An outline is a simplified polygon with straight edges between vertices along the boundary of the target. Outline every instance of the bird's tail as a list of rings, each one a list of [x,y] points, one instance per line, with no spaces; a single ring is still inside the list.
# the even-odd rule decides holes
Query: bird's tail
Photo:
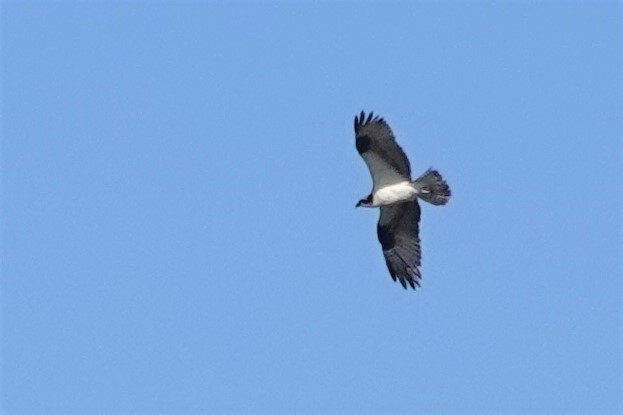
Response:
[[[438,171],[431,169],[429,169],[412,183],[418,192],[418,198],[434,205],[445,205],[448,201],[451,195],[451,192],[449,186]]]

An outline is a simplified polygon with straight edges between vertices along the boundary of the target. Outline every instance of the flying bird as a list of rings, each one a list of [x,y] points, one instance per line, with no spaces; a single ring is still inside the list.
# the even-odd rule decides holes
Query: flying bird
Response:
[[[391,129],[384,119],[371,113],[367,115],[362,111],[354,120],[354,126],[357,150],[364,160],[370,172],[373,183],[373,189],[369,195],[357,203],[356,207],[380,208],[380,215],[377,227],[377,234],[390,275],[394,281],[398,280],[405,289],[409,286],[414,289],[420,285],[421,274],[419,268],[421,264],[421,252],[419,234],[420,209],[418,198],[434,205],[446,205],[451,195],[450,188],[437,170],[429,169],[416,180],[412,180],[409,160],[402,149],[397,143]]]

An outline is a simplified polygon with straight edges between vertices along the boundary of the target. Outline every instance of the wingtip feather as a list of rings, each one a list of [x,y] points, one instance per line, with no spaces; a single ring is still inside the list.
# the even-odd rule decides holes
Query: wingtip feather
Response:
[[[380,115],[375,115],[373,111],[367,114],[362,110],[359,114],[355,116],[354,125],[355,131],[358,132],[360,128],[372,122],[386,123],[385,122],[384,118],[379,116]]]
[[[354,128],[356,133],[358,132],[361,127],[365,124],[365,118],[366,116],[364,111],[362,110],[359,115],[356,115],[354,121]]]
[[[367,119],[365,123],[368,124],[366,123],[370,123],[373,118],[373,114],[375,113],[371,112],[368,115]]]

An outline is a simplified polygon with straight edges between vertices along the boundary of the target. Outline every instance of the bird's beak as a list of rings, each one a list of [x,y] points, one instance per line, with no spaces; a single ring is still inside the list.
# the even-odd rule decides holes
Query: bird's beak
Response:
[[[356,208],[360,207],[361,205],[361,201],[357,202],[357,203],[355,207]]]

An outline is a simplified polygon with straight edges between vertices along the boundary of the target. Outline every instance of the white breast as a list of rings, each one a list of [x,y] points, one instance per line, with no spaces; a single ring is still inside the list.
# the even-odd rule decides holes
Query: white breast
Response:
[[[405,181],[380,188],[374,192],[373,199],[373,206],[387,205],[415,199],[417,195],[417,191],[409,181]]]

